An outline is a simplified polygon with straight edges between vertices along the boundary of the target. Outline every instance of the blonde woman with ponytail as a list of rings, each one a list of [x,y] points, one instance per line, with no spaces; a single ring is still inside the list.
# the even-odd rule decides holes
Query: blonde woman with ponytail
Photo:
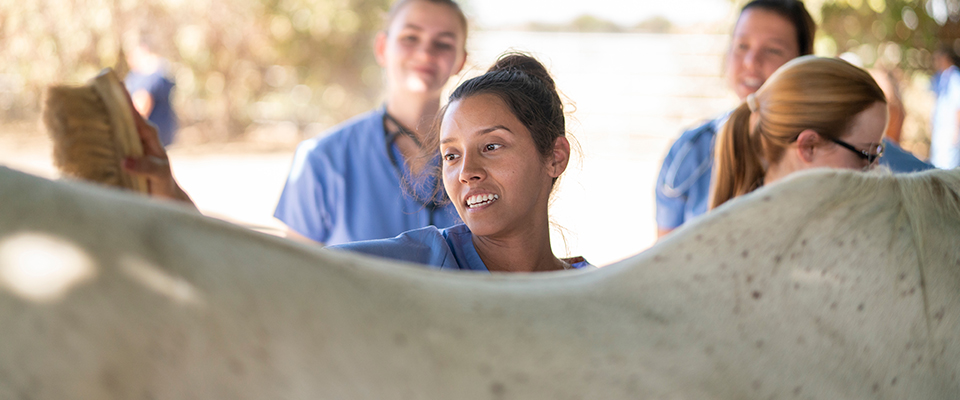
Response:
[[[753,94],[748,95],[745,100],[731,115],[719,135],[715,157],[716,165],[710,203],[711,210],[731,199],[748,193],[765,184],[776,181],[796,171],[821,167],[863,169],[871,168],[884,151],[881,141],[887,119],[886,100],[883,92],[869,73],[840,59],[805,56],[786,63]]]

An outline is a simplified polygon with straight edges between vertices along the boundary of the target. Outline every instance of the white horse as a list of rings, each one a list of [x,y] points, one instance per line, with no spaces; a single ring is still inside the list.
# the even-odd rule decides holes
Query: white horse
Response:
[[[960,170],[897,176],[835,171],[803,173],[729,203],[677,232],[650,250],[601,270],[493,276],[435,271],[301,245],[249,231],[190,212],[123,193],[75,183],[53,182],[0,168],[0,399],[823,399],[959,399],[960,390]]]

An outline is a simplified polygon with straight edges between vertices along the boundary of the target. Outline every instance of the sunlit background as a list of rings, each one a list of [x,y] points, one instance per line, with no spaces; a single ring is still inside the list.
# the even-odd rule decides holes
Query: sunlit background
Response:
[[[170,154],[179,181],[206,214],[270,232],[281,226],[272,216],[296,143],[380,103],[381,73],[373,59],[371,44],[389,0],[0,0],[0,160],[1,164],[43,176],[56,177],[45,132],[37,123],[43,89],[53,83],[81,83],[106,66],[123,66],[122,47],[126,32],[145,27],[165,39],[160,52],[169,60],[177,84],[174,105],[183,125]],[[653,189],[660,162],[669,144],[684,129],[733,107],[737,99],[725,87],[721,76],[723,55],[740,2],[720,0],[628,1],[624,0],[558,1],[475,0],[462,2],[471,22],[467,76],[479,74],[504,50],[530,51],[550,68],[569,105],[568,131],[580,143],[581,157],[563,179],[551,212],[562,235],[555,235],[555,252],[583,256],[601,266],[640,252],[655,242]],[[813,0],[805,2],[820,26],[815,47],[817,55],[843,57],[889,73],[899,82],[907,112],[902,144],[923,159],[929,143],[931,51],[941,42],[957,48],[960,0]]]

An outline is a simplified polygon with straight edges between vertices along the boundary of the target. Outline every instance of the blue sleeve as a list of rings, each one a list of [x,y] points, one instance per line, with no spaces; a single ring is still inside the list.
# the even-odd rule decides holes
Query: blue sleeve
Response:
[[[888,166],[892,172],[905,173],[922,171],[932,169],[933,166],[920,160],[912,154],[898,146],[898,145],[885,137],[883,141],[885,147],[883,156],[879,158],[879,163]]]
[[[334,208],[343,203],[337,200],[343,196],[344,178],[317,142],[312,140],[301,144],[296,151],[289,176],[280,197],[274,216],[285,224],[291,229],[308,238],[323,243],[327,243],[340,212]]]
[[[658,176],[655,190],[656,208],[656,220],[659,229],[675,229],[695,216],[705,213],[712,171],[713,157],[713,141],[716,134],[715,127],[722,120],[718,119],[684,132],[671,147],[664,160]]]
[[[656,222],[659,229],[674,229],[680,226],[684,221],[684,211],[687,198],[685,193],[667,195],[664,187],[666,178],[666,174],[671,165],[673,165],[678,149],[683,145],[678,139],[671,147],[664,160],[658,175],[655,192],[656,208]]]
[[[393,238],[360,241],[328,246],[328,248],[360,253],[368,255],[430,266],[439,268],[452,259],[451,252],[447,243],[439,230],[434,225],[405,232]]]

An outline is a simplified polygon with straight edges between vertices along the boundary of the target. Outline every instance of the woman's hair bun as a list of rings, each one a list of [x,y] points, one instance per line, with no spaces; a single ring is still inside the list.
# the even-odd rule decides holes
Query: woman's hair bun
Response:
[[[521,72],[529,76],[537,79],[544,83],[549,90],[555,90],[555,84],[548,71],[538,60],[531,56],[523,53],[512,52],[502,54],[494,64],[488,69],[487,73],[503,71],[514,71]]]

